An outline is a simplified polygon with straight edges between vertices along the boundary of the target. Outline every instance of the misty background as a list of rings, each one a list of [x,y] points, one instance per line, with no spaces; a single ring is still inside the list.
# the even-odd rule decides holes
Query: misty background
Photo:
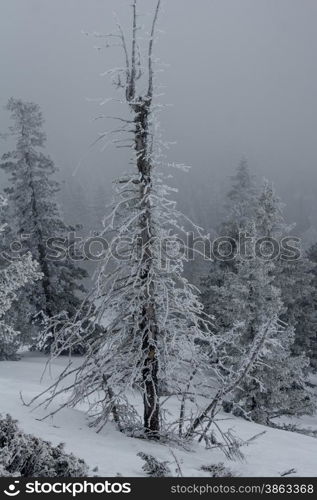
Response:
[[[168,105],[160,115],[163,138],[175,142],[168,152],[169,162],[183,162],[192,166],[189,174],[176,174],[172,184],[179,186],[178,200],[182,210],[208,230],[215,226],[222,214],[223,197],[230,183],[230,178],[243,155],[247,158],[251,169],[260,179],[265,176],[274,182],[278,193],[286,205],[285,211],[289,221],[297,223],[296,233],[302,235],[307,244],[317,240],[316,162],[317,100],[316,30],[317,6],[316,0],[165,0],[159,24],[162,31],[155,46],[155,56],[165,63],[164,72],[157,73],[158,93],[165,92],[158,100]],[[109,102],[101,106],[100,102],[119,95],[102,72],[122,64],[122,52],[117,48],[99,50],[93,47],[101,45],[103,40],[85,36],[84,32],[110,33],[115,31],[114,11],[124,27],[129,28],[130,0],[1,0],[0,33],[1,90],[0,95],[0,132],[5,132],[10,124],[8,114],[3,108],[10,96],[38,103],[43,111],[47,136],[47,151],[60,169],[62,184],[61,203],[68,222],[82,222],[88,230],[97,227],[111,199],[111,180],[128,168],[129,152],[110,145],[102,152],[100,146],[89,147],[99,134],[116,126],[112,120],[92,120],[100,114],[122,116],[120,104]],[[154,1],[139,0],[140,23],[148,26],[154,7]],[[0,155],[10,149],[10,140],[0,140]],[[1,174],[2,185],[6,178]]]

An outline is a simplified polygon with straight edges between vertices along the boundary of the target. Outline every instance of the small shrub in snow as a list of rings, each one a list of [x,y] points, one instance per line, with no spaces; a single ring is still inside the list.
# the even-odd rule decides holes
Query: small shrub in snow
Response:
[[[298,473],[296,472],[298,471],[294,468],[290,468],[292,469],[289,469],[281,473],[280,474],[281,477],[289,476],[290,475]]]
[[[171,475],[171,471],[167,465],[168,461],[161,461],[157,460],[154,456],[141,452],[137,454],[143,461],[144,459],[145,463],[142,467],[143,471],[150,477],[167,477]]]
[[[4,466],[0,464],[0,477],[20,477],[20,475],[21,474],[17,473],[12,474],[7,471]],[[2,456],[1,459],[2,461]]]
[[[19,430],[15,420],[9,415],[4,418],[0,416],[0,476],[15,476],[19,475],[25,477],[33,476],[40,477],[82,477],[88,475],[88,468],[84,461],[76,457],[72,454],[66,454],[63,449],[64,445],[61,444],[55,447],[50,443],[32,435],[26,434]]]
[[[202,470],[209,473],[211,477],[232,477],[234,476],[231,470],[225,467],[223,463],[217,463],[219,464],[215,464],[205,465],[201,466],[201,470]]]

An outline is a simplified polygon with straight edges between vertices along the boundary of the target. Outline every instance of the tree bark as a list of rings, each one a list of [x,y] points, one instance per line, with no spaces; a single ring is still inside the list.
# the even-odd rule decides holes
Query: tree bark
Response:
[[[142,379],[144,394],[144,428],[149,437],[157,438],[160,429],[159,414],[158,373],[159,367],[157,353],[157,339],[159,333],[157,323],[154,291],[154,286],[152,282],[148,284],[150,277],[150,273],[153,260],[152,247],[152,226],[151,209],[148,196],[151,190],[152,184],[151,173],[152,167],[149,152],[149,120],[151,99],[147,97],[139,99],[138,103],[132,105],[135,115],[135,148],[137,159],[137,167],[141,177],[140,182],[140,198],[142,202],[140,207],[143,213],[140,219],[141,241],[142,246],[141,251],[141,263],[142,267],[141,280],[145,295],[143,296],[144,303],[141,318],[140,327],[143,337],[142,347],[146,357],[144,363],[142,371]]]

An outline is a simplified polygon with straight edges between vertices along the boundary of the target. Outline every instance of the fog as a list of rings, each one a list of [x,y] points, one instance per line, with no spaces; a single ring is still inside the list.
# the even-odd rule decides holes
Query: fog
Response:
[[[286,203],[286,212],[290,220],[296,220],[301,232],[316,224],[316,192],[317,68],[316,63],[317,29],[317,4],[315,0],[165,0],[159,23],[162,31],[155,46],[155,55],[168,65],[157,76],[157,83],[164,85],[162,103],[169,104],[160,115],[163,137],[176,143],[169,150],[169,160],[184,162],[193,166],[189,174],[175,180],[180,186],[179,198],[182,209],[211,227],[216,219],[214,199],[220,201],[229,177],[243,155],[247,157],[251,167],[260,178],[264,176],[275,182],[278,192]],[[0,12],[1,110],[11,96],[34,101],[41,106],[46,120],[47,150],[59,167],[63,185],[63,201],[66,213],[71,217],[76,211],[76,196],[83,212],[101,213],[109,198],[112,178],[127,168],[127,152],[110,146],[102,152],[99,147],[89,148],[98,133],[113,127],[113,122],[91,120],[100,113],[121,115],[120,104],[105,104],[101,110],[98,98],[118,97],[116,91],[101,73],[122,63],[122,55],[118,49],[94,50],[100,40],[85,36],[82,31],[108,33],[115,29],[114,10],[125,27],[130,23],[130,0],[1,0]],[[139,1],[140,22],[148,26],[155,2]],[[0,131],[5,132],[9,125],[7,112],[0,110]],[[0,141],[0,153],[8,150],[8,142]]]

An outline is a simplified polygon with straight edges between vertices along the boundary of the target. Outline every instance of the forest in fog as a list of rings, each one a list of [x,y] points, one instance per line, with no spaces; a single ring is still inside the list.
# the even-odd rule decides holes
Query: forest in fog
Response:
[[[0,31],[6,45],[0,51],[5,80],[1,89],[0,138],[0,476],[23,477],[149,476],[153,477],[316,476],[317,400],[317,287],[316,122],[316,70],[310,62],[316,42],[314,18],[317,6],[310,0],[304,6],[298,1],[185,1],[103,0],[62,2],[7,0],[1,5]]]

